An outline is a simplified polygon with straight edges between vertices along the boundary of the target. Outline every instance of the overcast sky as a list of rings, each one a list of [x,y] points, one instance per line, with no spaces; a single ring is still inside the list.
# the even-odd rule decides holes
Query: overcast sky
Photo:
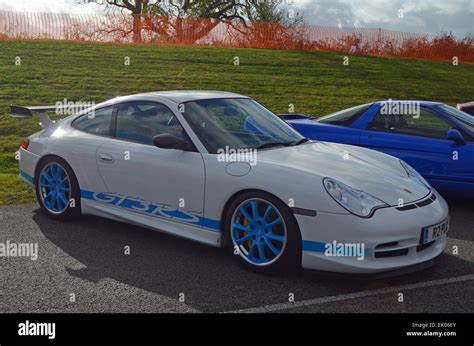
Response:
[[[474,33],[474,0],[283,0],[292,3],[291,7],[303,14],[308,23],[316,25],[351,27],[372,27],[412,32],[436,34],[442,32],[452,32],[457,35],[462,36]],[[0,0],[0,10],[9,11],[49,12],[66,13],[103,13],[104,6],[93,4],[84,4],[78,5],[76,0]]]
[[[436,34],[442,32],[452,32],[458,35],[465,35],[474,33],[474,0],[294,0],[294,6],[302,10],[304,16],[309,24],[350,27],[371,27],[413,32]]]

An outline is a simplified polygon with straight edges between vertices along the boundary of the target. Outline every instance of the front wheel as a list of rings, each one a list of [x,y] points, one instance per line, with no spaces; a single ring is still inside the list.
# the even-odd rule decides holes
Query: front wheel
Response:
[[[36,176],[36,182],[35,186],[37,199],[43,211],[52,218],[57,219],[69,219],[80,214],[80,192],[76,177],[68,164],[62,159],[58,157],[48,157],[40,163]]]
[[[301,266],[301,243],[299,229],[290,209],[285,204],[275,197],[269,194],[261,192],[251,192],[243,194],[234,200],[230,206],[225,222],[227,234],[230,240],[231,249],[234,255],[238,256],[241,262],[250,269],[261,271],[270,271],[277,268]]]

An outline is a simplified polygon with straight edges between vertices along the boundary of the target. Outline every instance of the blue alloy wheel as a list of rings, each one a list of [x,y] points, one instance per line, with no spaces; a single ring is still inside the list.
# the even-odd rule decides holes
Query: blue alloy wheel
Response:
[[[266,266],[275,262],[284,252],[287,240],[287,232],[284,219],[276,207],[268,201],[257,198],[244,200],[235,210],[231,222],[231,235],[234,246],[239,248],[239,255],[252,265],[259,266]]]
[[[43,167],[39,175],[39,185],[41,200],[45,208],[50,212],[54,214],[61,214],[67,209],[71,196],[71,182],[67,172],[58,162],[51,162]]]

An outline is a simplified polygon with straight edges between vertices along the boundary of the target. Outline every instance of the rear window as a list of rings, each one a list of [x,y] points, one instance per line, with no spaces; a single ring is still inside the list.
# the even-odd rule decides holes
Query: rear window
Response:
[[[372,103],[368,104],[361,105],[340,111],[326,116],[318,119],[317,121],[322,123],[333,124],[331,125],[350,126],[362,115],[372,106]]]

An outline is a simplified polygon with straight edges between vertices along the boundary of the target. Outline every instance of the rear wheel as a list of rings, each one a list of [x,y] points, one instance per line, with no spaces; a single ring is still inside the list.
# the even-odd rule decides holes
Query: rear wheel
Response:
[[[62,159],[58,157],[49,157],[41,162],[36,175],[35,184],[37,199],[43,211],[49,216],[56,219],[68,219],[76,216],[80,214],[80,192],[76,177],[68,164]]]
[[[271,195],[261,192],[251,192],[243,194],[234,200],[230,206],[226,219],[227,234],[230,240],[233,254],[237,256],[244,265],[254,270],[261,271],[269,271],[277,268],[301,266],[301,244],[298,226],[289,208],[278,199]]]

